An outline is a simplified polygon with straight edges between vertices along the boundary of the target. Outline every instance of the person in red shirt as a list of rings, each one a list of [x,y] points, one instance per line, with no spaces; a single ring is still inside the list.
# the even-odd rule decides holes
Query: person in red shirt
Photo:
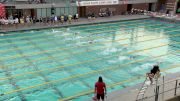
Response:
[[[102,77],[100,76],[98,80],[99,81],[95,83],[95,93],[97,96],[97,100],[100,101],[100,97],[102,100],[103,101],[104,101],[104,97],[106,93],[106,86],[104,82],[103,81]]]

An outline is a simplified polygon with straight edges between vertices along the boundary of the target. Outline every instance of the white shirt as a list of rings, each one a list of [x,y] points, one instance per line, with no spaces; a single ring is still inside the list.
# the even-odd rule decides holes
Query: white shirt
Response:
[[[78,14],[76,14],[76,18],[78,18]]]
[[[57,21],[57,16],[56,17],[55,15],[54,20]]]
[[[15,18],[15,23],[19,23],[19,19],[17,18]]]

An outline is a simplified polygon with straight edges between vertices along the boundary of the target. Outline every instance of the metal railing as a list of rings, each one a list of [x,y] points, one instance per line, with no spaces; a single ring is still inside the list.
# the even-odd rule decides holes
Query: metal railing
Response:
[[[180,95],[180,88],[179,90],[180,86],[180,78],[178,78],[165,82],[164,75],[162,79],[157,81],[157,84],[158,85],[155,85],[149,88],[149,90],[147,92],[145,97],[141,99],[136,100],[138,101],[164,101],[171,98],[176,97],[179,93]],[[158,83],[159,82],[161,81],[161,83]]]

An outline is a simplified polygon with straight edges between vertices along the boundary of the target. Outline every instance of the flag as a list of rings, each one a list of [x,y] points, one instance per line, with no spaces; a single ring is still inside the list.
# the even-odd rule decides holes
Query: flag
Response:
[[[5,8],[4,4],[1,4],[0,2],[0,17],[5,17],[6,15]]]

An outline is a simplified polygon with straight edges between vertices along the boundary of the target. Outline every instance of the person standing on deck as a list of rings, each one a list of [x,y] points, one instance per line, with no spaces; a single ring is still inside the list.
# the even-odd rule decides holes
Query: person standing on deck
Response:
[[[103,81],[102,77],[100,76],[98,80],[99,81],[95,83],[95,91],[94,92],[97,98],[97,101],[101,101],[99,100],[102,99],[102,101],[104,101],[104,97],[106,94],[106,85]]]

